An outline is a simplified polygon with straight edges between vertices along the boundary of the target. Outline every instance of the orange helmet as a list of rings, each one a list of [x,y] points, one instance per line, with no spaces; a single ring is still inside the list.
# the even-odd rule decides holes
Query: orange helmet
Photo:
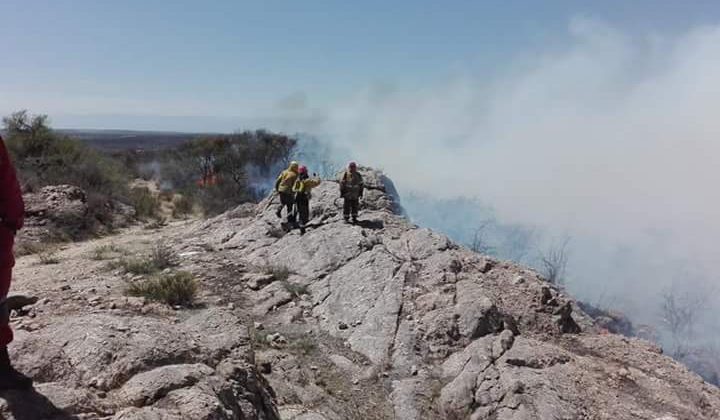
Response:
[[[301,174],[307,174],[307,167],[303,165],[301,165],[298,170],[298,173]]]

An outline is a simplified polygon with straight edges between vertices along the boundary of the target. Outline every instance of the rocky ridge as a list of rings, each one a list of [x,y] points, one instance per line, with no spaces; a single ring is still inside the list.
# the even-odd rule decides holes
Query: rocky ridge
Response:
[[[665,355],[657,346],[643,340],[608,334],[578,307],[573,300],[529,269],[474,253],[435,232],[415,226],[402,217],[392,183],[378,171],[364,170],[368,189],[358,225],[343,224],[336,184],[327,181],[314,191],[310,228],[305,235],[281,230],[272,204],[245,205],[213,219],[175,223],[159,231],[130,230],[111,240],[139,254],[160,239],[171,245],[181,260],[180,268],[194,273],[201,280],[201,306],[191,310],[177,310],[121,296],[124,283],[133,280],[86,258],[88,247],[63,249],[58,267],[40,267],[28,257],[19,259],[17,287],[44,298],[32,308],[33,317],[17,315],[13,321],[20,332],[13,351],[18,367],[40,382],[35,397],[49,403],[33,405],[89,418],[277,418],[302,420],[361,419],[720,419],[720,391]],[[0,407],[7,418],[20,418],[18,406],[18,396]]]

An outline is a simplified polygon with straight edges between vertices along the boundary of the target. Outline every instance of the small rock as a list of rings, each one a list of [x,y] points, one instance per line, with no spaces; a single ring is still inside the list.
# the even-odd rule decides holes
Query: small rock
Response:
[[[517,285],[522,284],[523,284],[527,281],[526,280],[523,276],[516,276],[513,280],[513,284]]]
[[[417,376],[419,371],[417,366],[416,365],[412,365],[410,369],[410,372],[412,376]]]
[[[264,325],[260,322],[254,322],[254,326],[255,330],[262,330],[264,329]]]
[[[229,308],[227,309],[234,310],[235,308],[235,304],[231,302],[232,303],[228,303],[227,307]]]
[[[515,381],[511,386],[511,392],[515,394],[521,394],[523,393],[525,389],[525,385],[524,383],[520,381]]]
[[[260,364],[260,370],[262,374],[270,374],[272,371],[272,366],[270,362],[266,361],[261,363]]]
[[[347,324],[344,322],[340,321],[338,324],[338,329],[343,330],[347,330],[349,328]]]
[[[71,290],[71,287],[68,285],[64,285],[60,287],[60,290],[63,291],[67,291]]]
[[[311,365],[309,368],[314,371],[317,371],[319,369],[318,366],[314,365]]]

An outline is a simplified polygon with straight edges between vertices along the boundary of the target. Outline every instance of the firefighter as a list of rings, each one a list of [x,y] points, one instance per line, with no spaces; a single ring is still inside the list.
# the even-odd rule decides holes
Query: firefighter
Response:
[[[359,201],[363,194],[364,186],[362,177],[357,170],[357,164],[354,162],[349,162],[347,169],[342,175],[339,181],[340,189],[340,193],[344,200],[343,207],[343,213],[344,219],[347,223],[352,216],[352,223],[357,223],[359,208]]]
[[[288,223],[294,223],[294,214],[293,210],[294,202],[294,198],[293,187],[298,176],[299,163],[295,161],[292,161],[287,169],[281,172],[276,181],[275,186],[275,190],[279,195],[281,203],[276,212],[278,218],[282,218],[282,211],[285,207],[287,210],[287,215]]]
[[[24,389],[32,387],[32,380],[17,371],[11,366],[7,346],[13,341],[13,332],[9,324],[9,313],[7,298],[10,287],[14,262],[13,252],[14,238],[17,231],[23,226],[24,216],[24,205],[20,188],[15,171],[4,143],[0,136],[0,389]]]
[[[311,196],[311,190],[321,184],[321,180],[315,173],[311,179],[308,175],[308,169],[304,166],[299,166],[298,177],[294,185],[293,190],[295,194],[295,206],[299,215],[299,227],[301,234],[304,234],[306,225],[309,219],[310,211],[309,203]]]

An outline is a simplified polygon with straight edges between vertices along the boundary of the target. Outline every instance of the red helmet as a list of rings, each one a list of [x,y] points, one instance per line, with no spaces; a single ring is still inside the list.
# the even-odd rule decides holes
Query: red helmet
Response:
[[[298,173],[301,174],[307,174],[307,167],[303,165],[301,165],[298,170]]]

